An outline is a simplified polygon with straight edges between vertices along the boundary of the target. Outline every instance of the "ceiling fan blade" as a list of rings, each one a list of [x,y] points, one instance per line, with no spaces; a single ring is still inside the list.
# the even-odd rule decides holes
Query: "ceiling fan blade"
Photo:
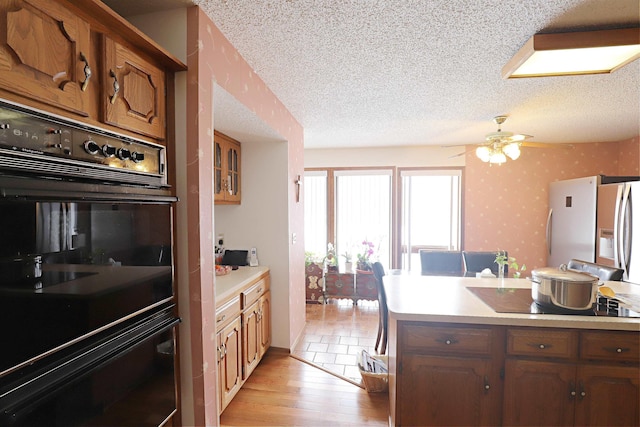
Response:
[[[524,147],[541,148],[556,148],[571,149],[575,147],[571,144],[561,143],[550,143],[530,142],[523,142],[519,144]]]
[[[454,158],[456,158],[465,155],[470,152],[472,152],[476,150],[476,147],[474,147],[460,153],[449,156],[448,157],[449,159]]]
[[[523,134],[515,134],[510,137],[506,138],[508,139],[512,142],[516,142],[523,141],[528,138],[532,138],[534,136]]]

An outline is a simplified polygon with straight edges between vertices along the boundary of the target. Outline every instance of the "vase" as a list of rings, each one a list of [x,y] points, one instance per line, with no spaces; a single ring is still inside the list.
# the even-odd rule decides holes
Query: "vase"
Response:
[[[359,261],[358,261],[357,265],[357,269],[363,271],[370,271],[371,269],[371,264],[367,262]]]
[[[348,273],[352,273],[353,271],[353,263],[351,262],[345,262],[345,272]]]

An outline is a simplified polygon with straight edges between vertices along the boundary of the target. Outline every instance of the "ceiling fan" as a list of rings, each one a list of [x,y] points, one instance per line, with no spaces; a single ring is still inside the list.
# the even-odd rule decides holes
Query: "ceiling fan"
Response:
[[[532,137],[531,135],[519,134],[515,134],[511,132],[502,131],[501,126],[508,119],[506,115],[495,116],[493,120],[498,127],[497,131],[490,133],[485,136],[485,142],[479,145],[475,150],[477,157],[483,161],[492,164],[501,164],[507,162],[507,157],[515,161],[521,154],[520,147],[553,148],[572,148],[573,146],[569,144],[553,144],[530,142],[526,142],[525,140]],[[452,157],[460,156],[466,153],[464,152]]]

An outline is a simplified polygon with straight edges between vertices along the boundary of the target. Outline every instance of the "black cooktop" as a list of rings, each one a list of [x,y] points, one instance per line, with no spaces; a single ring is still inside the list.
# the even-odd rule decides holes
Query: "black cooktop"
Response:
[[[535,303],[532,298],[530,289],[467,287],[467,289],[473,293],[496,312],[501,313],[544,314],[557,314],[591,316],[620,317],[640,317],[640,312],[634,311],[622,306],[615,298],[609,298],[602,296],[598,296],[597,302],[591,310],[577,311],[545,306]]]

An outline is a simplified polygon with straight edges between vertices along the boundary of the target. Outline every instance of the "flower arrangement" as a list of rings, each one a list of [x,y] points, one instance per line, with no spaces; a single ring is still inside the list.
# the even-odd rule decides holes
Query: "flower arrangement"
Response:
[[[360,250],[357,254],[357,268],[361,270],[368,271],[372,271],[372,266],[371,259],[374,253],[375,244],[365,239],[362,241],[362,245]]]
[[[498,264],[500,276],[503,274],[505,265],[514,270],[513,277],[515,278],[519,278],[522,272],[526,270],[526,265],[522,264],[520,267],[518,264],[515,257],[509,257],[506,255],[506,251],[498,251],[496,254],[496,258],[494,262]]]

